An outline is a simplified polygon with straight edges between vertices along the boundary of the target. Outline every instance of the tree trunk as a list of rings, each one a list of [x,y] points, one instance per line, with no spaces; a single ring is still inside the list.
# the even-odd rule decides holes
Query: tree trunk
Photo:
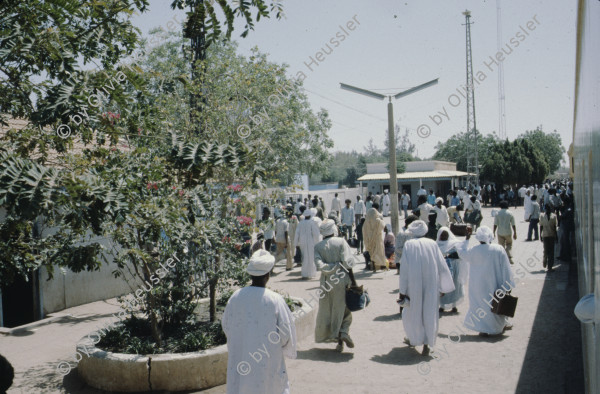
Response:
[[[217,276],[213,277],[209,280],[209,304],[210,322],[215,322],[216,320],[216,291],[218,280]]]

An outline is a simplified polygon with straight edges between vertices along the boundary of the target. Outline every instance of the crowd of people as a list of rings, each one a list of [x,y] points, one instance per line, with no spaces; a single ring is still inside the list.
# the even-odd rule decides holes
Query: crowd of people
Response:
[[[390,213],[389,192],[378,193],[342,202],[336,193],[326,213],[324,201],[316,196],[289,202],[275,210],[275,222],[260,235],[266,239],[253,248],[248,268],[254,289],[232,297],[226,309],[228,346],[238,346],[229,340],[230,335],[253,336],[253,340],[245,341],[230,354],[228,380],[240,359],[234,355],[254,354],[253,346],[261,346],[269,332],[279,333],[283,324],[293,325],[293,319],[281,310],[282,297],[264,288],[276,262],[286,258],[286,270],[293,270],[295,260],[304,280],[314,279],[320,271],[319,304],[315,333],[316,343],[335,342],[338,353],[355,345],[349,333],[353,315],[347,306],[345,297],[347,289],[360,289],[354,275],[360,253],[365,257],[365,269],[374,271],[396,267],[399,275],[399,305],[408,347],[423,346],[422,354],[427,355],[436,342],[440,313],[446,311],[456,314],[466,295],[466,286],[468,281],[468,305],[463,324],[483,337],[497,335],[512,328],[509,317],[492,312],[492,305],[514,290],[512,244],[517,238],[514,213],[508,207],[515,202],[524,206],[524,220],[529,222],[528,234],[524,242],[542,241],[544,249],[543,266],[553,272],[555,243],[560,242],[559,259],[570,262],[573,251],[574,214],[572,183],[548,183],[540,187],[533,185],[518,190],[511,199],[511,188],[496,189],[494,185],[450,190],[445,199],[422,187],[417,194],[417,203],[409,214],[410,197],[404,189],[399,198],[400,216],[404,215],[404,225],[396,235],[383,219]],[[277,356],[265,364],[264,374],[250,379],[232,375],[235,388],[246,387],[248,392],[259,392],[267,381],[277,380],[277,387],[288,388],[283,356],[295,357],[295,330],[288,328],[274,348],[264,350]],[[500,208],[491,210],[494,221],[493,229],[482,225],[481,204]],[[276,249],[272,254],[266,242],[267,237],[275,241]],[[455,233],[463,225],[465,239],[459,239]],[[262,221],[268,221],[270,209],[264,207]],[[474,247],[468,244],[473,233],[478,242]],[[243,313],[239,311],[255,309],[256,313]]]

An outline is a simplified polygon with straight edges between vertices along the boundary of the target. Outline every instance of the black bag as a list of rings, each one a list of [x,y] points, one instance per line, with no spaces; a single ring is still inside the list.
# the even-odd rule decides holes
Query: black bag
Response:
[[[499,299],[493,298],[492,303],[492,307],[491,309],[494,314],[506,316],[510,317],[514,317],[515,312],[518,300],[518,297],[515,297],[507,293],[504,297]]]
[[[362,285],[359,287],[351,287],[346,289],[346,305],[348,309],[352,312],[358,311],[366,308],[370,302],[370,298],[368,292],[364,290]]]
[[[463,224],[451,223],[450,228],[451,231],[454,235],[459,236],[466,236],[467,230],[467,224],[461,223]]]

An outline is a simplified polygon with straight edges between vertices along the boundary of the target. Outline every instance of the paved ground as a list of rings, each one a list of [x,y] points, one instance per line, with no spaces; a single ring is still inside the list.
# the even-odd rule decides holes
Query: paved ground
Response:
[[[334,351],[334,345],[314,343],[312,337],[299,342],[297,360],[287,360],[292,392],[299,393],[520,393],[583,393],[580,327],[572,312],[578,299],[576,271],[563,264],[552,274],[545,274],[541,264],[542,242],[525,242],[527,223],[522,221],[523,211],[519,208],[513,211],[517,220],[518,239],[513,248],[515,263],[513,271],[520,267],[525,276],[519,280],[513,294],[520,298],[514,322],[514,329],[497,338],[482,338],[462,325],[468,302],[459,305],[459,314],[445,313],[441,316],[438,342],[431,356],[423,358],[418,351],[403,344],[404,332],[397,305],[398,277],[394,271],[374,274],[363,270],[364,265],[359,266],[357,280],[369,290],[373,303],[365,310],[354,314],[350,333],[357,347],[340,354]],[[71,357],[76,342],[104,321],[111,321],[111,314],[119,308],[113,299],[72,308],[63,312],[72,316],[34,329],[19,336],[0,337],[0,350],[13,364],[17,372],[16,382],[9,393],[106,393],[89,387],[77,377],[76,369],[64,377],[56,372],[56,364]],[[301,281],[299,269],[289,272],[278,266],[269,286],[305,298],[318,287],[318,281]],[[493,224],[489,209],[484,209],[484,226]],[[226,393],[225,385],[202,393]]]

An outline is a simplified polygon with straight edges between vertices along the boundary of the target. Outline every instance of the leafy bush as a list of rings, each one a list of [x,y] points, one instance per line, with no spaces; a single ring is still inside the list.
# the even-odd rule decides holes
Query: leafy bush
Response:
[[[162,346],[157,346],[152,336],[150,323],[146,320],[135,317],[130,317],[121,324],[112,328],[104,335],[96,346],[107,351],[129,354],[152,354],[173,353],[194,352],[209,349],[226,343],[226,336],[222,330],[220,322],[211,323],[207,322],[187,323],[176,326],[172,325],[164,327]]]
[[[302,303],[299,301],[292,298],[286,293],[282,291],[277,290],[273,290],[279,294],[283,297],[291,312],[295,311],[297,307],[302,307]]]

